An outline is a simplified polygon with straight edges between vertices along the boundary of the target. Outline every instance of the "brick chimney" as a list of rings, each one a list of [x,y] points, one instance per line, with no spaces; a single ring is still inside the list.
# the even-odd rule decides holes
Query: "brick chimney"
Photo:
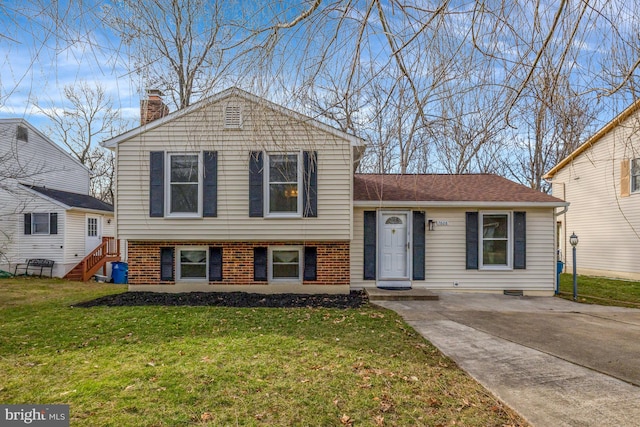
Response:
[[[158,119],[164,117],[169,114],[169,109],[162,100],[163,93],[157,89],[149,89],[146,91],[147,95],[147,99],[140,102],[140,122],[141,126]]]

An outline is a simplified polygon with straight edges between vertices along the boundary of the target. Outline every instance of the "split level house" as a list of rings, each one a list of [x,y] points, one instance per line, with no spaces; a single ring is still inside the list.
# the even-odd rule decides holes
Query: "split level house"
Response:
[[[86,258],[97,251],[101,255],[100,249],[105,242],[113,238],[115,228],[113,206],[103,202],[89,195],[90,172],[87,168],[24,119],[0,119],[0,269],[13,273],[17,264],[24,264],[30,259],[46,259],[54,262],[51,274],[58,277],[69,275],[75,268],[86,263]],[[94,271],[84,277],[86,279],[105,266],[105,256],[99,256],[93,263]],[[77,278],[83,279],[81,271]],[[34,270],[28,273],[40,273]],[[19,272],[26,271],[22,267]]]
[[[353,174],[367,142],[237,88],[231,88],[170,115],[157,91],[141,102],[141,126],[102,143],[116,152],[117,168],[116,201],[117,237],[126,240],[130,290],[165,291],[243,291],[269,293],[343,293],[367,287],[393,287],[504,292],[511,289],[528,294],[553,294],[555,274],[555,209],[567,203],[494,175],[379,175]]]
[[[573,270],[572,248],[568,238],[574,233],[579,237],[576,249],[578,273],[583,274],[640,280],[640,263],[637,255],[640,251],[640,102],[635,102],[593,135],[546,174],[544,178],[552,182],[552,195],[570,202],[571,208],[558,216],[559,239],[558,243],[569,271]]]

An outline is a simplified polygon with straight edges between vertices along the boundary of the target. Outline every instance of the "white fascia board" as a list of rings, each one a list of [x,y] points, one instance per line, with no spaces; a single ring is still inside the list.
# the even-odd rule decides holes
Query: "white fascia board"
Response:
[[[114,217],[114,212],[110,211],[106,211],[87,208],[76,207],[72,207],[68,210],[73,211],[75,211],[89,213],[97,214],[105,216],[109,216]]]
[[[558,207],[569,206],[569,202],[507,202],[467,201],[450,201],[448,202],[436,201],[353,201],[353,207],[359,207],[402,208],[420,207],[429,208],[485,208],[554,208]]]

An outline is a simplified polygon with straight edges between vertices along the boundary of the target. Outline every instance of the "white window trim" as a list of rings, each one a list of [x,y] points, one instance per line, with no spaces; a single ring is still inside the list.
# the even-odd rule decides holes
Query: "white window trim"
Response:
[[[634,175],[633,173],[633,169],[634,163],[637,163],[639,168],[640,168],[640,156],[639,158],[635,158],[630,160],[629,167],[629,177],[630,181],[629,185],[630,193],[634,194],[639,193],[640,193],[640,187],[634,189],[634,176],[640,176],[640,175]]]
[[[304,171],[302,165],[302,151],[291,151],[289,152],[270,152],[265,153],[264,172],[264,185],[263,183],[264,193],[263,197],[264,201],[264,218],[302,218],[303,204],[303,194],[303,175]],[[272,155],[297,155],[297,186],[298,190],[297,203],[297,211],[288,213],[284,212],[270,212],[270,161],[269,157]]]
[[[203,169],[204,165],[203,161],[202,152],[167,152],[165,159],[165,207],[166,217],[171,218],[197,218],[202,217],[203,201]],[[198,208],[196,213],[171,213],[171,156],[196,155],[198,158]]]
[[[303,246],[269,246],[268,249],[268,282],[276,284],[284,284],[303,283],[304,255]],[[299,261],[298,278],[273,278],[273,250],[278,251],[290,251],[297,250],[299,253]]]
[[[51,214],[47,212],[48,213],[38,212],[32,212],[31,215],[31,234],[34,235],[43,236],[50,235],[51,233]],[[48,225],[46,233],[40,232],[36,232],[35,221],[35,216],[37,215],[46,215],[47,219],[47,225]]]
[[[513,270],[513,211],[479,211],[479,248],[478,252],[479,270]],[[484,242],[483,229],[483,217],[486,215],[507,215],[507,221],[508,232],[507,241],[507,265],[496,265],[492,264],[488,265],[484,265],[483,242]]]
[[[201,282],[209,280],[209,250],[207,246],[181,246],[176,248],[175,257],[176,280],[182,281],[193,282]],[[205,252],[206,259],[205,264],[205,277],[201,278],[183,278],[181,269],[182,265],[181,260],[181,251],[184,250],[200,250]]]

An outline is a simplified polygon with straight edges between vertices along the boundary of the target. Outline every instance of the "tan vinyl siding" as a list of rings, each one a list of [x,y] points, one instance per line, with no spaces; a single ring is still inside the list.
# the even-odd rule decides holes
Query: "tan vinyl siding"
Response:
[[[223,109],[225,101],[188,114],[119,144],[118,148],[117,213],[118,238],[132,240],[217,240],[221,241],[294,240],[349,240],[351,225],[351,149],[350,142],[239,98],[234,105],[243,105],[243,125],[241,129],[223,129]],[[249,218],[248,195],[249,182],[248,165],[250,152],[259,150],[284,151],[316,150],[318,154],[318,217],[289,219]],[[218,216],[214,218],[179,219],[149,217],[149,153],[153,151],[180,152],[198,152],[203,150],[218,151]]]
[[[507,289],[553,291],[555,276],[554,237],[555,219],[552,208],[536,209],[514,209],[509,211],[526,211],[527,254],[526,259],[526,269],[522,270],[493,271],[487,270],[465,270],[466,241],[465,212],[475,210],[459,208],[455,209],[435,208],[429,209],[419,208],[426,211],[426,220],[447,221],[447,226],[436,226],[435,231],[426,231],[426,264],[425,273],[426,281],[412,281],[413,288],[441,289],[450,290],[460,289],[469,290],[498,290]],[[354,211],[354,238],[351,245],[351,256],[352,266],[351,273],[352,287],[375,286],[375,281],[363,281],[363,211],[368,209],[357,207]],[[458,287],[454,287],[454,282],[458,282]],[[495,209],[481,209],[485,210],[500,211]]]
[[[640,158],[640,140],[635,130],[638,125],[634,116],[623,125],[616,127],[553,176],[553,186],[564,184],[566,201],[570,202],[569,210],[563,217],[563,236],[559,239],[564,246],[568,271],[572,270],[571,248],[567,240],[573,231],[580,238],[577,250],[579,272],[640,279],[640,266],[637,255],[640,251],[640,193],[631,193],[626,197],[621,196],[629,189],[628,177],[622,185],[621,174],[626,173],[621,166],[634,158]]]

